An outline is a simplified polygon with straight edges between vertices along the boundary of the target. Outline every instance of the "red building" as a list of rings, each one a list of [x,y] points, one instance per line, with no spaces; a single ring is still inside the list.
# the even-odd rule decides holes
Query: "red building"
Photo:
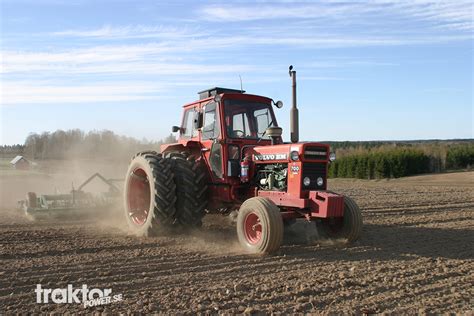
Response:
[[[14,167],[15,169],[22,170],[27,170],[30,168],[30,164],[32,163],[22,156],[17,156],[10,162]]]

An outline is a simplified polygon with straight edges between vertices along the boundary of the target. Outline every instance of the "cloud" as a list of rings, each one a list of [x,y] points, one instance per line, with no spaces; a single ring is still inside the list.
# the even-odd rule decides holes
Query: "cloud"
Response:
[[[356,2],[323,1],[316,3],[307,3],[299,4],[284,2],[268,4],[234,5],[208,5],[201,8],[199,16],[206,20],[246,21],[265,20],[279,20],[288,21],[302,19],[312,19],[315,23],[331,21],[332,26],[337,25],[359,22],[379,24],[385,20],[392,19],[404,19],[408,18],[414,21],[427,21],[432,22],[439,26],[455,30],[473,30],[473,5],[471,1],[386,1]]]
[[[120,74],[141,75],[145,74],[164,75],[182,75],[211,74],[248,71],[257,67],[235,63],[217,64],[211,65],[185,62],[161,53],[171,51],[158,45],[131,45],[129,46],[99,46],[94,48],[69,50],[63,52],[47,53],[25,52],[14,52],[10,51],[1,53],[2,64],[0,70],[2,74],[37,73],[48,72],[48,74]]]
[[[122,82],[111,84],[75,85],[54,85],[36,82],[13,82],[11,83],[3,83],[1,90],[1,102],[2,106],[18,104],[49,104],[68,103],[124,101],[156,99],[160,98],[159,93],[164,90],[156,85],[147,83],[133,82]]]
[[[208,35],[208,33],[203,31],[197,27],[190,28],[186,26],[182,27],[160,26],[133,25],[119,26],[105,25],[97,29],[81,30],[68,30],[50,33],[51,35],[61,37],[79,37],[103,39],[133,39],[158,38],[162,39],[193,38]]]
[[[75,75],[106,75],[121,78],[125,76],[141,76],[146,75],[175,77],[223,75],[262,72],[272,75],[275,67],[270,63],[254,65],[248,62],[229,61],[217,62],[222,56],[240,51],[245,52],[261,47],[284,48],[303,50],[356,47],[380,47],[410,45],[420,45],[446,43],[454,41],[472,40],[472,34],[409,37],[383,36],[368,36],[313,34],[303,31],[294,36],[289,36],[284,28],[275,28],[264,36],[253,30],[241,35],[229,35],[225,37],[205,37],[193,39],[177,39],[166,41],[138,44],[100,45],[85,48],[59,49],[52,51],[0,51],[0,74],[7,80],[9,76],[45,77]],[[373,62],[369,63],[357,60],[344,63],[346,67],[373,66]],[[322,65],[326,67],[334,67],[334,60],[321,60]]]
[[[209,21],[196,20],[192,26],[170,25],[105,25],[97,28],[64,30],[51,33],[35,33],[38,38],[45,41],[52,41],[51,45],[35,46],[29,50],[9,49],[1,52],[2,104],[99,102],[104,101],[125,101],[157,98],[159,89],[166,87],[168,91],[181,85],[197,86],[201,82],[229,82],[239,74],[245,75],[255,82],[273,82],[280,65],[274,63],[293,54],[306,57],[300,61],[309,70],[300,77],[309,80],[350,80],[340,70],[331,72],[331,68],[367,67],[376,66],[398,66],[390,60],[369,60],[351,59],[340,61],[326,57],[314,62],[314,51],[328,48],[381,47],[440,44],[473,40],[472,32],[464,32],[472,29],[472,5],[462,2],[399,1],[346,2],[323,1],[318,3],[309,2],[297,5],[287,2],[274,3],[218,5],[206,5],[197,12],[197,16]],[[432,27],[418,29],[407,26],[414,21],[423,21]],[[329,68],[316,77],[312,72],[315,68]],[[150,84],[127,81],[136,79],[154,82]],[[246,23],[232,24],[227,21],[237,21]],[[18,83],[17,79],[30,81]],[[356,29],[355,24],[365,26]],[[87,81],[87,85],[75,83]],[[215,21],[226,21],[224,25]]]
[[[462,30],[473,30],[474,4],[470,1],[456,0],[458,1],[438,1],[418,0],[420,1],[408,2],[397,2],[398,11],[402,14],[422,20],[436,22],[439,26],[443,26],[454,29],[457,27]]]
[[[370,11],[369,7],[356,3],[344,3],[337,5],[323,4],[305,4],[301,5],[275,4],[267,5],[269,4],[235,5],[212,5],[206,6],[201,9],[202,17],[209,20],[219,19],[231,21],[246,21],[271,19],[320,18],[335,17],[356,10]]]

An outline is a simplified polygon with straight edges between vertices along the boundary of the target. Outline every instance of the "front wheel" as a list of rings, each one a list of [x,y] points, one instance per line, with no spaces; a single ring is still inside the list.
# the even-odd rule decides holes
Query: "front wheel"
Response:
[[[237,219],[237,233],[240,244],[249,252],[259,254],[271,254],[278,250],[282,243],[284,230],[283,221],[278,207],[269,199],[261,197],[253,197],[244,202],[240,208]]]
[[[362,233],[362,229],[363,223],[361,211],[355,201],[349,197],[345,196],[344,199],[344,214],[343,218],[338,218],[326,219],[322,221],[322,228],[326,236],[330,239],[337,239],[349,243],[353,242],[359,239]]]

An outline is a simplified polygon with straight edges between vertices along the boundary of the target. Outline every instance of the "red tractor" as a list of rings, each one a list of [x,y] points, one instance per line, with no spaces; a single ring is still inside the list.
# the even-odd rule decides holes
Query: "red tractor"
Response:
[[[150,151],[140,152],[133,157],[126,175],[124,195],[126,218],[131,229],[138,235],[148,236],[173,227],[200,227],[203,216],[208,213],[237,214],[237,231],[239,241],[246,250],[255,253],[272,253],[279,249],[282,242],[285,224],[291,223],[300,218],[316,222],[315,228],[323,231],[328,238],[335,238],[351,242],[360,238],[362,227],[362,217],[359,208],[352,199],[327,190],[327,175],[328,165],[335,157],[330,153],[328,145],[315,142],[298,142],[298,111],[296,107],[296,73],[290,65],[289,73],[292,79],[293,101],[291,112],[291,144],[282,141],[282,129],[278,127],[272,104],[279,108],[283,107],[281,101],[276,102],[266,97],[247,94],[243,91],[216,87],[199,93],[200,100],[185,105],[181,126],[173,126],[173,132],[179,132],[178,142],[161,146],[161,153]]]

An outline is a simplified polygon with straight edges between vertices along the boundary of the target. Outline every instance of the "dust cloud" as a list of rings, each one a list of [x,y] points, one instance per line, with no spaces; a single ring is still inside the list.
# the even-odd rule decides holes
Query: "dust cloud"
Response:
[[[23,222],[28,219],[22,210],[18,208],[18,201],[26,199],[27,192],[34,192],[39,196],[45,194],[69,194],[72,189],[76,189],[91,176],[98,172],[107,179],[119,180],[124,178],[128,164],[128,159],[122,162],[102,160],[52,160],[36,161],[34,166],[29,170],[0,170],[0,215],[0,223],[10,223]],[[122,204],[118,203],[109,209],[97,210],[80,214],[74,213],[72,217],[93,221],[94,225],[102,229],[108,227],[122,227]],[[108,185],[96,178],[89,183],[83,190],[95,196],[108,191]],[[50,220],[62,221],[67,220],[58,214],[58,216],[52,216]],[[121,190],[123,185],[123,181],[114,181],[115,185]]]

